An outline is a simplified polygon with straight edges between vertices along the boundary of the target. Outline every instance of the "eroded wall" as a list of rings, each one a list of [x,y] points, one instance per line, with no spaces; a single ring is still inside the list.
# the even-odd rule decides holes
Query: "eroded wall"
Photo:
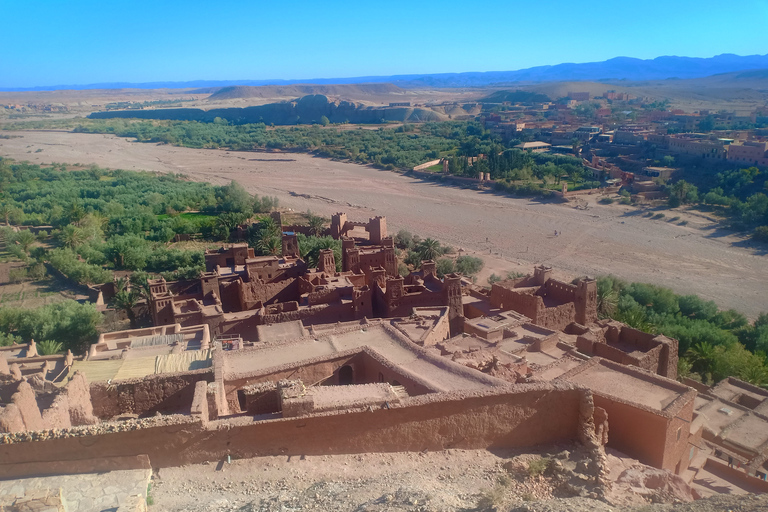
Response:
[[[0,478],[14,474],[13,464],[30,460],[45,461],[77,460],[149,453],[153,467],[165,467],[220,459],[227,456],[246,457],[270,455],[308,455],[458,449],[484,449],[523,447],[580,439],[583,417],[592,417],[592,411],[582,411],[584,390],[569,385],[531,384],[479,394],[433,394],[407,399],[404,406],[341,414],[328,414],[234,425],[212,420],[206,429],[201,423],[178,424],[92,436],[49,439],[42,441],[0,444]]]

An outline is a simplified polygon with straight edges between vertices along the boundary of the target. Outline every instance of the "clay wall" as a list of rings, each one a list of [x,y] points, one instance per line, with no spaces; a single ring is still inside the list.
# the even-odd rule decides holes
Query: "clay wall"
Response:
[[[299,309],[298,311],[291,311],[274,314],[265,314],[261,320],[264,324],[270,324],[301,320],[305,326],[309,325],[349,321],[357,319],[353,303],[345,304],[337,303],[335,304],[321,304],[309,307]]]
[[[491,291],[490,300],[492,306],[504,310],[513,310],[533,320],[538,316],[538,311],[544,307],[543,299],[535,294],[534,288],[510,289],[494,284]]]
[[[737,486],[748,492],[757,494],[760,493],[768,493],[768,482],[749,475],[741,469],[730,467],[724,462],[710,457],[708,457],[703,468],[715,474],[724,475],[729,482],[735,482]]]
[[[208,382],[204,380],[200,380],[195,383],[194,387],[192,403],[190,409],[190,414],[195,420],[199,421],[203,424],[206,424],[209,420],[208,402],[207,391]]]
[[[621,329],[619,340],[624,343],[630,344],[637,347],[638,350],[645,351],[649,350],[659,343],[654,341],[655,335],[644,332],[624,325]]]
[[[7,432],[20,432],[25,430],[25,424],[18,406],[14,403],[10,403],[4,406],[0,406],[0,433]]]
[[[98,420],[93,413],[93,408],[90,387],[84,374],[77,372],[65,387],[68,403],[70,420],[71,424],[76,426],[81,425],[95,424]]]
[[[234,319],[226,319],[219,324],[215,334],[228,335],[240,335],[244,341],[258,341],[256,331],[256,327],[261,324],[261,318],[255,310],[253,314],[246,317],[239,316]]]
[[[667,441],[668,420],[662,416],[618,401],[614,399],[593,394],[594,407],[602,407],[607,412],[609,429],[608,440],[608,446],[616,449],[636,459],[645,464],[658,468],[668,469],[674,471],[675,467],[664,467],[664,451]]]
[[[71,427],[69,411],[69,404],[66,394],[61,393],[55,396],[49,406],[43,410],[41,415],[45,428],[62,429]],[[38,396],[38,401],[41,399]]]
[[[356,355],[353,361],[356,365],[354,368],[355,383],[363,383],[386,382],[394,386],[399,385],[404,387],[407,393],[411,396],[421,395],[433,392],[433,390],[423,383],[412,377],[404,374],[394,365],[384,359],[379,357],[374,353],[370,353],[366,351]]]
[[[311,292],[307,295],[308,304],[312,305],[329,303],[338,301],[343,295],[350,296],[352,295],[352,287],[340,289],[340,288],[323,289]]]
[[[327,379],[332,378],[339,368],[349,363],[355,356],[354,352],[340,356],[313,362],[301,366],[291,365],[276,368],[269,373],[253,376],[226,373],[225,393],[230,406],[237,401],[236,391],[245,387],[260,383],[275,382],[285,379],[301,380],[307,386],[319,383]],[[236,355],[227,357],[238,357]]]
[[[240,293],[240,282],[239,278],[237,281],[223,281],[219,284],[218,295],[221,301],[223,310],[226,312],[234,312],[241,311],[242,307]]]
[[[551,329],[558,330],[563,330],[569,324],[574,321],[576,314],[576,309],[574,303],[571,302],[554,307],[544,308],[540,309],[535,316],[530,317],[535,324]],[[528,317],[528,314],[518,311]]]
[[[285,280],[269,283],[250,282],[240,284],[241,290],[240,294],[241,296],[242,310],[248,310],[254,308],[259,302],[266,304],[276,302],[283,302],[296,301],[300,300],[300,289],[298,279],[287,279]]]
[[[396,305],[387,305],[387,312],[386,316],[390,317],[405,316],[410,316],[414,308],[418,307],[441,306],[447,305],[447,301],[445,295],[440,292],[433,292],[425,289],[420,292],[405,294],[397,299]]]
[[[307,455],[459,449],[485,449],[527,447],[579,439],[583,417],[591,418],[592,411],[581,411],[584,391],[571,386],[535,384],[484,393],[434,394],[407,399],[403,406],[343,414],[332,413],[235,425],[212,421],[206,429],[199,423],[165,425],[91,436],[86,444],[78,437],[63,438],[0,445],[0,476],[7,478],[14,474],[15,464],[33,460],[44,462],[123,456],[151,452],[152,466],[160,468],[220,459],[228,455],[240,458],[271,455]]]
[[[17,391],[12,395],[11,402],[17,406],[19,413],[24,425],[24,430],[39,430],[45,428],[37,401],[35,393],[31,386],[25,381],[20,381],[18,385]]]
[[[592,355],[598,356],[624,365],[633,364],[637,366],[640,363],[638,359],[631,356],[625,352],[611,345],[600,343],[595,343],[592,348],[593,348]]]
[[[110,384],[104,383],[92,383],[90,387],[94,415],[103,420],[107,420],[120,414],[131,413],[141,416],[149,416],[159,412],[164,414],[179,413],[189,413],[193,399],[195,384],[198,380],[212,381],[212,373],[208,370],[184,374],[149,376],[142,379],[133,379]]]
[[[539,295],[544,295],[562,304],[570,302],[575,302],[576,298],[576,286],[554,279],[549,279],[539,291]]]
[[[669,424],[666,430],[666,441],[664,446],[663,463],[661,467],[669,470],[674,473],[679,474],[687,469],[688,463],[690,426],[693,416],[695,394],[691,394],[690,399],[669,421]]]

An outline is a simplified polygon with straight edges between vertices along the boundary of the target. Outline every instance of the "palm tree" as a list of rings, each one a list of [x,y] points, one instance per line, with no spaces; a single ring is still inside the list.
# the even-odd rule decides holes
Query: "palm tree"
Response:
[[[28,230],[23,230],[17,234],[14,238],[23,251],[28,254],[32,244],[36,241],[36,237]]]
[[[265,236],[260,239],[257,244],[259,250],[264,253],[271,255],[277,255],[282,249],[282,243],[281,239],[275,236]]]
[[[124,289],[114,295],[113,302],[115,307],[125,311],[130,321],[131,328],[136,328],[136,316],[134,310],[138,303],[139,295],[135,290],[130,290]]]
[[[310,231],[313,235],[319,237],[322,233],[325,227],[325,219],[319,216],[313,215],[310,211],[307,214]]]
[[[0,214],[4,219],[6,226],[10,226],[9,219],[9,217],[13,211],[13,208],[8,204],[4,202],[5,203],[0,203]]]
[[[597,284],[597,311],[600,318],[610,318],[618,306],[619,294],[613,287],[613,281],[606,279],[598,279]]]
[[[428,238],[420,242],[418,251],[419,255],[422,260],[436,260],[442,253],[440,242],[434,239]]]
[[[269,217],[265,217],[260,220],[258,225],[259,233],[259,237],[262,239],[268,237],[278,237],[281,235],[279,227],[273,218]]]
[[[700,374],[703,375],[710,372],[716,358],[716,350],[715,346],[707,342],[701,342],[692,346],[688,351],[686,355],[691,362],[692,368]]]
[[[70,224],[62,229],[59,235],[60,240],[65,246],[74,250],[85,242],[86,238],[86,234],[82,229]]]
[[[38,354],[42,356],[49,355],[53,355],[59,353],[63,351],[63,343],[61,342],[50,340],[44,340],[36,343]]]

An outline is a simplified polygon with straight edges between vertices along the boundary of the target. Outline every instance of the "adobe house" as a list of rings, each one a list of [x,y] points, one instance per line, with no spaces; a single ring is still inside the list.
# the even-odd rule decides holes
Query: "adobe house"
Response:
[[[654,335],[634,329],[622,323],[607,319],[597,321],[595,326],[583,334],[579,335],[576,341],[576,347],[581,353],[591,356],[597,356],[626,365],[632,365],[671,379],[677,379],[678,349],[678,341],[662,335]]]
[[[687,468],[693,455],[689,441],[696,390],[677,382],[631,366],[626,366],[597,357],[590,360],[564,374],[557,379],[586,387],[592,391],[595,407],[603,409],[607,413],[608,433],[607,445],[637,459],[643,463],[679,474]]]
[[[481,316],[492,316],[502,312],[511,310],[527,317],[535,324],[549,329],[562,330],[572,323],[587,325],[597,322],[597,293],[596,280],[584,277],[576,285],[567,283],[551,278],[552,268],[544,265],[535,267],[533,275],[520,278],[501,281],[493,284],[489,295],[485,296],[477,292],[469,294],[464,300],[465,315],[469,318]]]

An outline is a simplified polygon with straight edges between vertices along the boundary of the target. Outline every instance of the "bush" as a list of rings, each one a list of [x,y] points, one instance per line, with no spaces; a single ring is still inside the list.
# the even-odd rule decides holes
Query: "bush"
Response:
[[[68,249],[55,249],[48,252],[48,259],[51,265],[68,277],[81,284],[85,285],[106,283],[113,280],[113,273],[99,266],[93,265],[80,261],[72,250]]]
[[[436,263],[436,270],[437,276],[441,278],[448,274],[452,273],[456,270],[454,261],[449,258],[440,258]]]
[[[615,201],[612,198],[608,197],[604,197],[598,200],[600,201],[597,201],[601,204],[611,204]]]
[[[530,461],[528,465],[528,472],[529,476],[533,477],[541,475],[548,469],[551,463],[551,459],[543,457],[538,458]]]
[[[471,276],[478,273],[483,268],[484,264],[483,260],[477,257],[465,255],[463,256],[459,256],[456,260],[456,271],[466,276]]]
[[[752,239],[757,241],[762,242],[768,243],[768,225],[764,226],[760,226],[755,229],[752,235]]]
[[[36,343],[39,355],[43,356],[50,355],[54,355],[59,353],[63,351],[63,345],[61,342],[50,340],[44,340]]]

